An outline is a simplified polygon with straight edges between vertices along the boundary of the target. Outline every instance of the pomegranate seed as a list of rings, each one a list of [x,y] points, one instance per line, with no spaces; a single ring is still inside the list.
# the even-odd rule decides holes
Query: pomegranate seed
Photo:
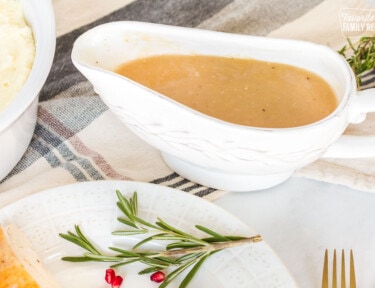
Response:
[[[115,271],[112,269],[106,269],[105,276],[105,280],[108,284],[112,284],[114,280],[115,276]]]
[[[112,284],[112,288],[119,288],[121,286],[123,279],[121,276],[117,275],[113,280],[111,284]]]
[[[159,271],[158,271],[154,273],[150,276],[150,280],[156,282],[156,283],[160,283],[164,281],[165,279],[165,274],[163,272]]]

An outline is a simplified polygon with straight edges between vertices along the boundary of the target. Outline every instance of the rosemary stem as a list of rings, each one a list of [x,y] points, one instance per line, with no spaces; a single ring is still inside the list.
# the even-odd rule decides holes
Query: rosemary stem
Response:
[[[159,253],[158,254],[157,256],[167,257],[179,255],[185,255],[195,253],[203,252],[207,252],[221,250],[227,248],[229,248],[241,246],[250,243],[255,243],[263,240],[261,235],[258,235],[250,237],[241,239],[228,242],[222,242],[214,243],[209,245],[190,248],[183,249],[169,250],[164,251]]]

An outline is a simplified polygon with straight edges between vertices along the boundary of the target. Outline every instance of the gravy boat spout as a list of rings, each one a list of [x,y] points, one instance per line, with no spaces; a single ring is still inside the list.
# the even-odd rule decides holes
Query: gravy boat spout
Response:
[[[75,66],[93,85],[95,90],[118,118],[143,140],[159,150],[168,166],[182,176],[203,185],[219,189],[234,191],[247,191],[263,189],[277,185],[290,177],[295,170],[317,160],[334,141],[338,139],[348,124],[348,107],[351,101],[351,95],[356,93],[354,77],[346,62],[336,53],[329,48],[305,42],[239,35],[156,24],[124,21],[105,24],[92,29],[80,36],[75,42],[72,53],[72,59]],[[339,104],[335,112],[318,122],[300,127],[275,129],[244,126],[229,123],[200,113],[131,80],[113,72],[118,66],[128,61],[160,54],[209,55],[248,58],[294,65],[317,73],[329,83],[337,96]]]

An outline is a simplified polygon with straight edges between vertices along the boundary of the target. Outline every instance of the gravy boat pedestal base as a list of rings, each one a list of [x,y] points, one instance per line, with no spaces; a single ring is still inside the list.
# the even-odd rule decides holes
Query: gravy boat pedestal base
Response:
[[[247,192],[266,189],[280,184],[290,178],[294,172],[289,172],[265,175],[254,175],[235,173],[226,173],[222,171],[204,168],[205,167],[200,167],[172,156],[166,153],[161,153],[164,160],[170,168],[180,175],[194,182],[196,182],[205,186],[221,190],[233,192]]]

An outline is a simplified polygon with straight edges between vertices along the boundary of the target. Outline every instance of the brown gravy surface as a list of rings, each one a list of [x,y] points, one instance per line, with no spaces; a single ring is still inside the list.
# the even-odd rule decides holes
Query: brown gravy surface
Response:
[[[142,84],[183,104],[203,113],[225,121],[243,125],[259,127],[278,128],[301,126],[320,120],[330,114],[338,105],[335,95],[328,83],[319,76],[311,72],[285,64],[265,62],[251,59],[227,58],[223,57],[196,55],[163,55],[140,59],[122,64],[115,72]]]

